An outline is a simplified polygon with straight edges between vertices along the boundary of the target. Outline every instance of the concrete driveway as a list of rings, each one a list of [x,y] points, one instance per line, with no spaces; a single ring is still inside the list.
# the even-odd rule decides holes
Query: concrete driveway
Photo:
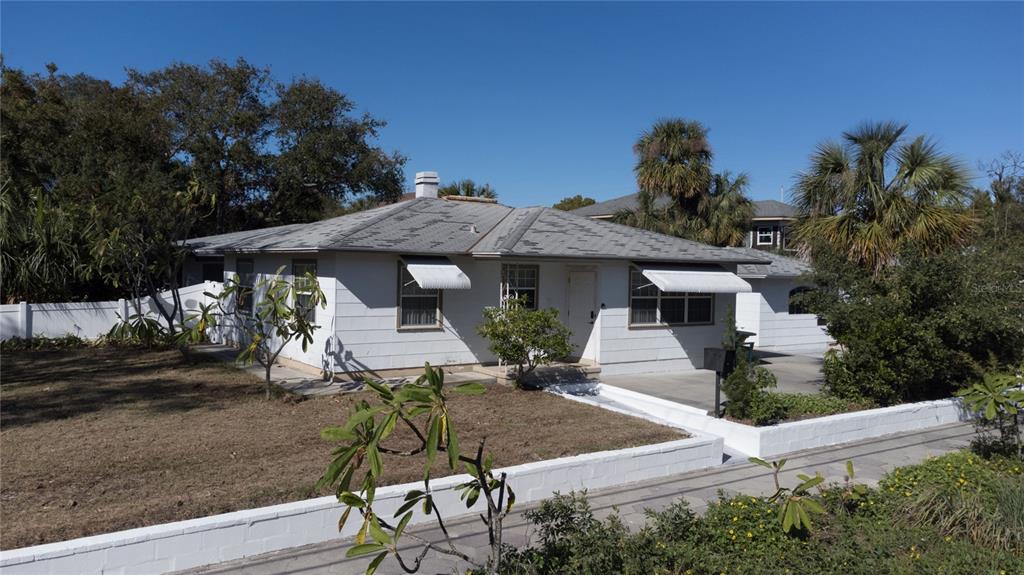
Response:
[[[652,374],[608,376],[599,375],[598,379],[603,383],[714,412],[715,372],[707,370],[694,370],[685,372]],[[823,379],[822,370],[823,361],[821,357],[782,354],[766,352],[755,352],[755,357],[759,358],[759,365],[771,371],[777,378],[779,392],[812,394],[819,393]]]

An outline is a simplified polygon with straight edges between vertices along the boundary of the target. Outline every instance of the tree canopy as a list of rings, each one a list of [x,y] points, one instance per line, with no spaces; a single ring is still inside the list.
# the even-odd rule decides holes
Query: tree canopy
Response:
[[[375,144],[384,122],[367,114],[355,115],[355,104],[342,93],[308,77],[277,83],[268,71],[241,60],[231,63],[215,60],[204,66],[178,63],[150,72],[131,70],[122,86],[84,75],[62,74],[52,65],[41,75],[3,66],[0,86],[0,167],[2,171],[0,209],[4,224],[0,242],[0,263],[4,276],[2,301],[30,300],[35,302],[106,298],[125,293],[125,286],[112,284],[106,255],[100,258],[96,248],[117,232],[129,237],[128,223],[140,237],[180,240],[179,234],[198,235],[317,220],[336,213],[355,198],[372,198],[378,202],[393,202],[402,194],[404,157]],[[201,215],[187,226],[167,226],[167,234],[149,234],[146,229],[181,217],[171,207],[185,205],[176,201],[192,182],[213,207],[195,212]]]
[[[594,204],[597,202],[593,198],[587,197],[577,194],[578,195],[563,198],[563,199],[553,205],[553,208],[564,211],[569,211]]]

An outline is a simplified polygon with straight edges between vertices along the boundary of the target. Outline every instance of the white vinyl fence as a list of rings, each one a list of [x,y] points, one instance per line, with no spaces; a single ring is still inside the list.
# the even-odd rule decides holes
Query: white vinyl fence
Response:
[[[24,302],[13,304],[0,305],[0,339],[42,337],[53,338],[73,335],[86,339],[93,339],[106,334],[114,325],[136,314],[135,307],[130,300],[121,299],[116,301],[35,304]],[[218,282],[206,282],[179,289],[186,317],[193,312],[198,312],[200,304],[211,303],[205,292],[218,293],[223,285]],[[164,323],[155,303],[148,297],[140,300],[140,311],[146,315]],[[166,309],[170,309],[174,301],[170,292],[165,292],[160,296],[167,304]]]

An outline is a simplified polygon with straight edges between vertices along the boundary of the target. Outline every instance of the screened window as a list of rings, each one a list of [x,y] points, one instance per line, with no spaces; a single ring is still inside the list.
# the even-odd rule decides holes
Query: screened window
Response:
[[[522,298],[527,309],[536,310],[538,306],[539,266],[523,264],[502,264],[502,299]]]
[[[638,326],[647,325],[709,325],[713,323],[714,295],[678,292],[663,292],[638,270],[632,269],[630,275],[630,324]]]
[[[306,321],[311,322],[315,321],[315,307],[312,303],[312,295],[315,279],[312,280],[306,275],[311,273],[314,278],[317,276],[317,261],[314,259],[296,259],[292,261],[292,273],[294,285],[296,289],[296,307],[305,315]]]
[[[757,245],[769,245],[773,244],[773,231],[771,227],[757,227]]]
[[[399,299],[398,306],[399,328],[439,327],[441,322],[441,290],[435,289],[422,289],[416,282],[404,264],[399,264]]]
[[[254,264],[252,259],[238,259],[236,262],[236,273],[238,277],[238,283],[240,288],[238,292],[236,304],[238,311],[244,315],[253,315],[254,287],[255,283]]]

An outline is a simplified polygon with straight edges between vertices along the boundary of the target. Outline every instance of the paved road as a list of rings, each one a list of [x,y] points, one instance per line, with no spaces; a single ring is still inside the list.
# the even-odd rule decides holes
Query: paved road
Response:
[[[874,483],[893,468],[922,461],[927,457],[966,447],[974,433],[970,424],[955,424],[917,433],[895,435],[857,443],[802,452],[789,456],[784,475],[786,483],[795,481],[795,474],[820,472],[830,480],[840,481],[845,473],[845,462],[853,459],[859,482]],[[737,462],[709,470],[684,474],[631,485],[592,492],[589,500],[600,517],[617,511],[627,524],[637,526],[643,523],[644,508],[662,509],[678,498],[683,497],[698,511],[705,509],[708,501],[716,500],[718,489],[729,493],[768,494],[772,491],[770,475],[765,469],[745,462]],[[330,542],[271,553],[186,572],[191,574],[242,575],[343,575],[363,573],[367,561],[344,559],[345,542]],[[471,554],[486,555],[486,534],[477,518],[464,517],[448,523],[450,531],[456,535],[456,545]],[[505,539],[510,543],[520,546],[530,538],[530,527],[521,515],[530,506],[525,506],[506,521]],[[441,559],[425,563],[421,573],[451,573],[461,565]],[[377,572],[383,574],[402,573],[390,556]],[[419,535],[432,540],[437,534],[425,527],[414,531]]]

